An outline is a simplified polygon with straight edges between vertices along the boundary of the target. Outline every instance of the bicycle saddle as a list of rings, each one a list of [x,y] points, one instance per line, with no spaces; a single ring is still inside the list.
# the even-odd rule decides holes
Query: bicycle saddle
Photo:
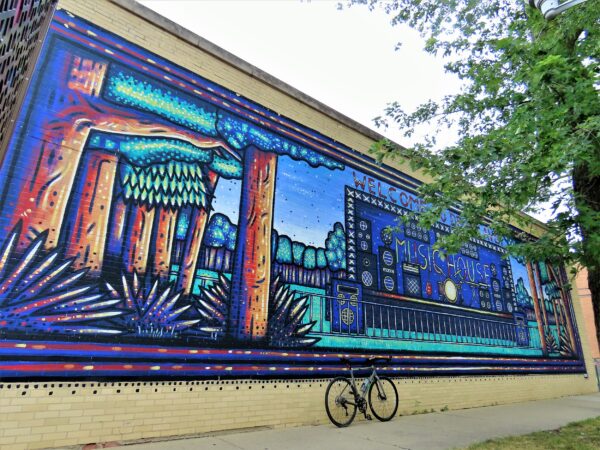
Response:
[[[389,356],[374,356],[367,358],[367,362],[372,363],[377,362],[375,361],[389,362],[392,360],[392,356],[388,355]]]
[[[378,361],[386,362],[390,362],[392,358],[391,356],[373,356],[366,358],[365,362],[370,364],[375,362]],[[344,357],[340,357],[340,361],[345,364],[350,366],[352,363],[350,358]]]

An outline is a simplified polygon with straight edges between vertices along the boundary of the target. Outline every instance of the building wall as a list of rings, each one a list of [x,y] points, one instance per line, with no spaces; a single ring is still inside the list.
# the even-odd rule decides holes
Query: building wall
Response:
[[[48,24],[47,18],[51,15],[56,0],[5,0],[0,5],[0,137],[0,149],[4,150],[5,141],[12,127],[14,119],[28,80],[29,73],[34,63]]]
[[[248,429],[262,427],[285,427],[329,423],[324,408],[324,394],[328,379],[293,380],[252,380],[95,383],[91,382],[47,382],[20,384],[3,384],[0,399],[0,446],[12,449],[31,448],[47,448],[80,444],[132,441],[142,439],[175,438],[220,431]],[[595,381],[578,376],[511,376],[395,378],[400,399],[399,416],[425,412],[495,405],[594,392]]]
[[[582,269],[576,276],[575,283],[579,298],[581,302],[587,333],[587,338],[589,339],[591,351],[591,357],[595,359],[600,359],[600,351],[597,337],[596,336],[596,330],[591,295],[588,285],[587,276],[588,276],[587,269]]]
[[[244,296],[244,280],[231,271],[249,256],[236,252],[236,233],[247,233],[242,242],[259,242],[257,253],[271,248],[270,233],[251,232],[251,216],[235,218],[223,213],[211,235],[211,219],[216,216],[201,198],[189,206],[185,225],[172,217],[177,208],[137,201],[141,194],[122,192],[118,202],[111,195],[118,183],[126,184],[136,172],[137,142],[122,136],[180,138],[195,146],[193,164],[209,164],[202,155],[220,154],[228,163],[209,167],[220,179],[203,172],[202,191],[239,184],[244,173],[262,173],[267,185],[275,170],[301,174],[325,181],[341,176],[352,193],[373,204],[385,194],[405,192],[408,211],[411,189],[423,178],[402,166],[380,169],[378,180],[364,157],[374,138],[311,101],[286,92],[279,82],[266,83],[264,74],[250,74],[224,54],[205,51],[140,17],[149,13],[129,2],[67,0],[58,5],[73,15],[58,14],[53,32],[65,39],[49,50],[63,52],[45,62],[54,78],[35,84],[27,100],[31,113],[17,123],[31,145],[14,136],[9,153],[15,164],[0,168],[12,181],[2,207],[1,226],[15,246],[2,249],[14,266],[33,251],[40,265],[53,268],[54,249],[61,245],[74,281],[94,308],[75,311],[67,300],[57,302],[70,318],[49,325],[34,314],[23,324],[30,334],[5,333],[1,342],[4,358],[0,396],[0,445],[29,448],[181,435],[260,426],[284,426],[325,422],[323,399],[327,376],[343,370],[336,360],[341,351],[358,359],[369,353],[393,353],[395,362],[384,370],[391,375],[420,375],[397,378],[403,414],[448,408],[452,409],[596,391],[597,387],[585,374],[593,372],[587,340],[580,340],[576,323],[582,328],[580,303],[554,289],[564,276],[540,264],[530,268],[511,260],[512,283],[502,281],[502,288],[511,292],[513,312],[488,301],[460,305],[449,284],[432,277],[430,288],[422,278],[421,295],[405,300],[422,318],[438,317],[440,309],[465,315],[461,327],[478,317],[509,317],[515,333],[525,321],[530,330],[522,340],[497,343],[472,340],[491,337],[454,331],[454,341],[439,337],[442,328],[402,330],[399,338],[380,320],[377,326],[344,320],[341,302],[330,301],[329,318],[311,302],[310,316],[320,325],[307,334],[276,335],[265,350],[264,329],[271,318],[262,316],[260,307],[238,305],[226,323],[184,315],[170,315],[168,325],[184,331],[185,345],[148,330],[122,340],[123,332],[110,338],[119,320],[140,304],[124,290],[135,291],[144,280],[133,277],[133,271],[175,283],[167,302],[179,291],[208,301],[211,288],[236,292],[233,298]],[[241,168],[225,150],[236,150],[233,139],[224,140],[225,131],[214,134],[209,126],[191,133],[174,120],[151,117],[150,105],[115,113],[117,101],[107,105],[100,97],[119,54],[97,44],[113,34],[215,83],[214,96],[227,94],[222,87],[240,95],[241,109],[253,108],[282,124],[282,132],[301,133],[307,143],[300,158],[287,157],[292,150],[282,139],[249,146]],[[285,251],[269,275],[286,277],[285,289],[303,288],[306,297],[327,298],[327,291],[349,281],[350,272],[340,275],[329,259],[318,268],[318,249],[331,250],[325,243],[306,238],[303,248],[314,247],[314,261],[295,265],[285,262]],[[204,339],[219,337],[222,329],[235,329],[229,347],[201,345],[188,332],[193,328]],[[464,250],[493,262],[501,252],[492,241]],[[39,142],[57,149],[32,179],[30,158],[44,154]],[[241,192],[240,211],[246,203],[260,204],[261,212],[274,206],[250,189]],[[348,232],[354,206],[346,195],[338,212],[343,232]],[[95,280],[116,274],[113,289],[91,287],[80,279]],[[280,232],[276,208],[287,199],[276,184],[274,229]],[[45,97],[66,69],[69,82],[56,88],[61,95]],[[362,206],[364,215],[376,227],[380,209]],[[88,126],[89,112],[82,104],[107,113]],[[351,335],[351,340],[321,326],[326,321]],[[198,282],[208,274],[221,274],[221,284]],[[65,204],[59,209],[47,182],[63,188],[54,190]],[[143,158],[170,157],[175,153],[151,154],[146,146]],[[75,41],[85,50],[74,52],[63,43]],[[252,282],[264,271],[258,258]],[[80,17],[93,23],[82,33]],[[43,99],[47,106],[36,120],[36,112]],[[354,304],[344,317],[360,315]],[[256,298],[264,301],[270,292],[257,291]],[[110,63],[93,60],[100,51]],[[362,293],[366,286],[358,280],[352,284]],[[35,189],[36,196],[23,195],[24,189]],[[212,242],[197,236],[205,230]],[[180,139],[178,156],[186,155]],[[462,361],[443,356],[450,351]],[[355,241],[346,240],[348,254]],[[31,272],[32,280],[46,269]],[[262,185],[254,190],[263,193],[269,189]],[[152,60],[149,70],[163,63]],[[174,190],[168,200],[178,203]],[[28,312],[20,302],[18,314]],[[153,17],[152,22],[172,26]],[[177,259],[179,267],[167,267]],[[260,145],[273,145],[263,152]],[[132,375],[145,381],[131,381]]]

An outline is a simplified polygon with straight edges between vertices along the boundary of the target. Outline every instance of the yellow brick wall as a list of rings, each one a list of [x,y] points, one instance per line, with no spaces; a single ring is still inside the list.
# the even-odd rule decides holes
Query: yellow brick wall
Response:
[[[600,359],[600,350],[595,328],[594,315],[592,301],[587,279],[588,275],[587,269],[583,268],[577,275],[575,280],[575,284],[582,307],[583,315],[587,332],[586,338],[590,341],[591,357]]]
[[[258,427],[279,427],[327,423],[323,398],[328,380],[324,379],[263,381],[255,380],[216,381],[117,382],[108,383],[86,382],[43,382],[2,384],[0,391],[0,448],[13,450],[43,448],[102,442],[122,442],[152,438],[163,438]],[[399,414],[411,414],[434,410],[456,409],[563,396],[594,391],[595,382],[580,375],[572,376],[498,376],[419,378],[395,378],[400,398]]]
[[[42,448],[99,442],[122,441],[198,434],[222,430],[269,426],[281,427],[327,422],[323,400],[327,379],[262,381],[252,380],[224,381],[118,382],[58,382],[0,383],[0,448],[15,450],[22,448]],[[369,138],[314,109],[159,29],[105,0],[61,0],[60,6],[164,57],[284,115],[364,153],[372,142]],[[583,339],[589,378],[579,375],[445,377],[396,379],[400,396],[400,415],[432,410],[453,409],[522,401],[597,391],[588,341]],[[581,335],[585,335],[580,302],[574,302]],[[396,166],[409,173],[408,168]]]

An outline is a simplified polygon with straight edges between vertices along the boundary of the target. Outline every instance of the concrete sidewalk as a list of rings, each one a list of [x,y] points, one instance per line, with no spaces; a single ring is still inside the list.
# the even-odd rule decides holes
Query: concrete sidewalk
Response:
[[[536,431],[555,429],[571,422],[600,416],[600,393],[556,399],[410,416],[398,417],[387,423],[359,421],[344,429],[339,429],[331,425],[310,426],[226,433],[211,436],[131,445],[126,446],[126,450],[173,450],[204,449],[227,450],[241,449],[272,450],[284,449],[289,450],[338,449],[353,450],[376,449],[446,449],[460,447],[492,438],[524,434]]]

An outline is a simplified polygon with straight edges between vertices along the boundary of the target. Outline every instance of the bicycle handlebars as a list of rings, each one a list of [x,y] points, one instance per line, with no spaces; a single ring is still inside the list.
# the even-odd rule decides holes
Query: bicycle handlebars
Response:
[[[373,356],[366,358],[365,363],[372,364],[370,363],[375,363],[376,361],[389,362],[392,360],[392,356],[388,355],[389,356]],[[352,364],[352,360],[350,358],[344,357],[340,357],[340,361],[344,363],[351,368]]]

